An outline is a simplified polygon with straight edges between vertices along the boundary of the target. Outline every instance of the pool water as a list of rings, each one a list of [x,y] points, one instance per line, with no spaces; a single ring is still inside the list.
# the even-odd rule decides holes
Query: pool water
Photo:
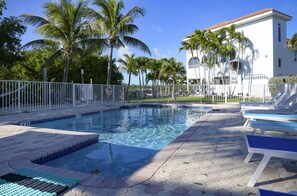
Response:
[[[111,110],[98,113],[71,118],[52,121],[34,124],[32,126],[45,128],[49,128],[73,131],[100,133],[99,142],[83,149],[52,161],[45,163],[45,165],[67,169],[81,172],[97,174],[103,176],[111,176],[122,177],[130,175],[140,167],[149,162],[152,157],[160,150],[170,143],[180,135],[188,128],[192,125],[204,114],[209,110],[207,108],[189,107],[171,107],[149,106],[140,106],[138,107],[124,108],[115,110]]]

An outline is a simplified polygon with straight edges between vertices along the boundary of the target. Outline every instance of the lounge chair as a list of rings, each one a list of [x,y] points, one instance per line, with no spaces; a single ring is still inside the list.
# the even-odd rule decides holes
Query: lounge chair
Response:
[[[269,113],[245,113],[244,112],[243,117],[247,119],[246,120],[243,126],[245,127],[249,126],[251,121],[255,120],[270,121],[284,122],[297,121],[297,114],[287,114]]]
[[[263,105],[271,105],[275,103],[285,92],[278,92],[275,96],[270,99],[270,100],[262,102],[239,102],[241,106],[245,106],[252,105],[250,106]]]
[[[296,193],[286,193],[274,191],[269,190],[259,189],[258,191],[258,195],[261,196],[296,196]]]
[[[297,133],[297,123],[295,122],[283,122],[265,121],[252,121],[251,120],[250,125],[253,129],[253,130],[252,134],[256,134],[257,130],[260,130],[260,135],[264,135],[265,131],[269,130],[270,131],[276,131],[290,133]]]
[[[287,110],[289,109],[297,103],[297,94],[294,94],[290,96],[287,94],[283,94],[281,99],[273,104],[269,104],[255,105],[242,105],[241,108],[241,112],[243,112],[253,110]]]
[[[248,163],[252,157],[254,153],[257,153],[264,154],[264,156],[249,182],[248,181],[248,186],[253,187],[255,184],[257,180],[265,168],[271,157],[273,157],[289,159],[297,160],[297,139],[284,138],[272,137],[268,136],[250,135],[246,135],[246,141],[248,152],[248,154],[244,161],[246,163]]]

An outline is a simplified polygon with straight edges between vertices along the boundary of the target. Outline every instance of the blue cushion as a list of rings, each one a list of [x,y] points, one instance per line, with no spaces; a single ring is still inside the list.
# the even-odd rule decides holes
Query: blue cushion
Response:
[[[277,127],[292,128],[297,128],[297,123],[295,122],[280,122],[264,121],[251,121],[251,125],[252,127],[255,126],[273,126]]]
[[[283,193],[274,191],[259,189],[260,196],[292,196],[292,194],[287,193]]]
[[[251,148],[257,148],[275,150],[280,150],[284,151],[297,152],[297,139],[281,138],[267,136],[251,135],[246,135],[248,143]]]

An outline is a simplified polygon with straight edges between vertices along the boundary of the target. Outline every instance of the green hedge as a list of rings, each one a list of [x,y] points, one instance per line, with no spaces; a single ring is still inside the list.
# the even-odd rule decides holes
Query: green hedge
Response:
[[[271,96],[275,96],[278,91],[279,87],[280,84],[284,84],[284,80],[287,83],[297,83],[297,75],[292,75],[294,76],[284,76],[274,77],[270,78],[269,83],[268,81],[269,85],[269,87],[270,93],[273,95]]]

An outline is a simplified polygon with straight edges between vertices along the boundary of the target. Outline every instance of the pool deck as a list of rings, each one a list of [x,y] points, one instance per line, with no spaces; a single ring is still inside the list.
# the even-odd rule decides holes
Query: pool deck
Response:
[[[219,111],[213,111],[205,115],[186,132],[154,157],[151,162],[123,181],[115,181],[111,179],[104,179],[94,175],[85,174],[34,164],[31,161],[58,151],[73,145],[91,140],[99,136],[93,134],[11,125],[20,122],[27,122],[46,119],[52,119],[111,109],[120,107],[122,104],[97,106],[37,112],[0,116],[0,176],[22,167],[31,167],[70,177],[80,177],[81,183],[64,194],[67,195],[150,195],[256,195],[258,188],[287,192],[297,190],[297,162],[283,159],[272,159],[260,177],[255,187],[248,187],[247,183],[258,165],[260,156],[256,156],[251,163],[244,163],[243,161],[247,153],[244,137],[245,133],[250,133],[252,129],[242,127],[244,120],[239,112],[239,105],[235,104],[219,105],[203,105],[210,106]],[[286,135],[282,133],[267,132],[266,134],[297,137],[293,135]]]

